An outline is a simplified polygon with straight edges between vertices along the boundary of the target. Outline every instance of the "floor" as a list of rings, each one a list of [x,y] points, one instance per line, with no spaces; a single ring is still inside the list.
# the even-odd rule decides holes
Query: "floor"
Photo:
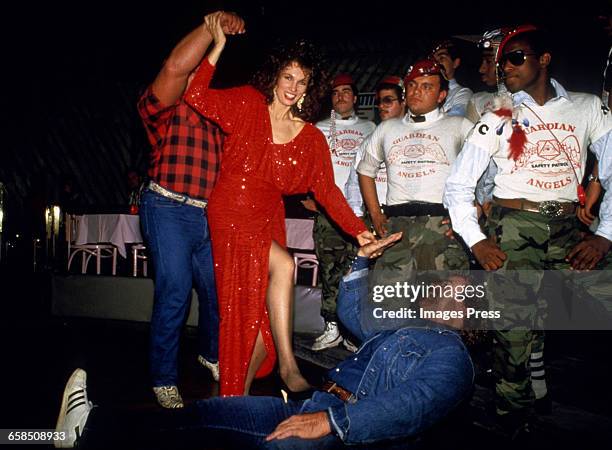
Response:
[[[157,407],[147,382],[147,357],[148,325],[143,323],[88,319],[68,319],[53,317],[49,314],[48,275],[34,274],[4,266],[0,268],[0,299],[3,311],[0,321],[0,340],[2,347],[2,368],[0,378],[3,399],[0,417],[0,429],[50,429],[54,427],[64,383],[74,368],[81,367],[88,371],[89,396],[94,402],[135,409],[153,409]],[[583,449],[589,443],[610,441],[612,437],[612,391],[610,387],[610,345],[612,333],[600,332],[550,332],[547,337],[546,358],[549,389],[553,399],[553,414],[536,418],[533,448],[578,445]],[[425,436],[419,448],[438,448],[451,445],[455,448],[515,447],[495,427],[490,410],[492,399],[492,380],[487,372],[489,356],[484,349],[474,355],[478,371],[474,393],[469,403]],[[194,330],[188,328],[183,334],[179,359],[181,392],[187,402],[217,394],[217,387],[207,371],[199,366],[195,358]],[[341,347],[317,353],[308,350],[307,345],[312,336],[299,335],[294,341],[302,370],[311,381],[316,382],[324,376],[325,367],[330,367],[350,353]],[[272,376],[256,382],[253,388],[253,395],[280,395],[278,377]]]

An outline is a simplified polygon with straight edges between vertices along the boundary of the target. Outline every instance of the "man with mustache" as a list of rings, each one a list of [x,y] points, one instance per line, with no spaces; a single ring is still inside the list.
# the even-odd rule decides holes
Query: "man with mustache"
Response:
[[[333,79],[331,96],[332,108],[330,117],[315,124],[327,137],[336,185],[343,191],[360,144],[375,128],[375,123],[358,117],[356,113],[356,107],[358,99],[358,91],[353,77],[348,74],[339,74]],[[312,350],[319,351],[339,345],[344,339],[340,332],[336,311],[336,303],[339,283],[342,275],[347,269],[356,251],[352,239],[340,231],[336,224],[330,221],[324,211],[319,211],[315,218],[314,232],[315,248],[321,269],[322,299],[321,313],[325,321],[324,333],[316,339],[312,346]],[[303,205],[308,209],[314,211],[318,210],[312,200],[305,200]],[[356,216],[362,216],[363,212],[358,208],[352,207]],[[349,341],[344,343],[350,351],[356,349]]]

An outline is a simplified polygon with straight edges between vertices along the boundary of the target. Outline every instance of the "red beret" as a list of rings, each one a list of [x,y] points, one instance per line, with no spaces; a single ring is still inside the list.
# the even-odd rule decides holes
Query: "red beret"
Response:
[[[350,74],[343,73],[336,75],[336,76],[333,80],[332,84],[332,88],[334,88],[341,85],[350,85],[354,84],[354,81]]]
[[[521,25],[517,27],[506,32],[504,36],[499,45],[499,50],[498,48],[496,61],[498,64],[500,59],[503,52],[504,47],[509,40],[522,33],[536,31],[539,29],[535,26],[530,24],[524,24],[526,25]]]
[[[396,85],[403,89],[404,86],[402,81],[400,77],[391,75],[387,76],[386,76],[378,83],[378,87],[379,86],[383,84],[387,84]]]
[[[423,60],[417,61],[414,65],[410,67],[404,79],[404,84],[407,85],[411,81],[416,78],[422,76],[434,75],[439,74],[444,76],[444,74],[442,66],[434,61],[429,59],[425,59]]]
[[[448,49],[446,50],[453,48],[455,45],[453,41],[449,39],[445,39],[435,43],[432,50],[431,55],[433,55],[437,52],[443,49]]]

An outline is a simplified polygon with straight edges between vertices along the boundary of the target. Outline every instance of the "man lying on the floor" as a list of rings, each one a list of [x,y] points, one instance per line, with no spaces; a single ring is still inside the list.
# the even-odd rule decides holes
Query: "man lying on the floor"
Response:
[[[401,238],[401,232],[373,243],[361,247],[350,271],[341,281],[338,308],[340,319],[363,343],[358,352],[328,372],[329,381],[306,400],[284,402],[283,398],[258,396],[211,398],[198,401],[182,409],[144,412],[121,412],[93,406],[87,396],[85,371],[77,369],[66,384],[56,430],[66,438],[54,442],[57,448],[114,448],[118,446],[157,448],[165,443],[175,449],[190,444],[245,448],[312,448],[323,449],[400,440],[415,437],[441,420],[470,394],[474,373],[472,362],[458,331],[436,323],[427,328],[404,327],[400,329],[367,334],[362,329],[360,299],[368,294],[367,276],[369,260],[381,255],[385,249]]]

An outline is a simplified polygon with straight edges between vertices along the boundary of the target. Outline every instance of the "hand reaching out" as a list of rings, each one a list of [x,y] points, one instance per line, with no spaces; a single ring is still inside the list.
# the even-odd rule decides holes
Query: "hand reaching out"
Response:
[[[369,243],[377,241],[376,240],[376,238],[373,233],[367,230],[360,233],[360,234],[356,236],[358,242],[360,246],[363,246]]]
[[[358,256],[367,257],[371,259],[376,258],[382,255],[385,250],[393,245],[402,238],[402,232],[398,232],[390,235],[382,239],[371,242],[361,246],[357,254]]]

